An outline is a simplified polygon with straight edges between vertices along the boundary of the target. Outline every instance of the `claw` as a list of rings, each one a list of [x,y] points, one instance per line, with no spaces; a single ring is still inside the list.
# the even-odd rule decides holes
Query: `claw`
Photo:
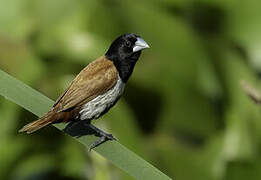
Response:
[[[105,135],[100,137],[100,138],[93,143],[91,145],[89,149],[89,152],[91,152],[91,150],[97,147],[103,143],[109,140],[113,141],[114,140],[118,140],[111,134],[106,134],[105,132]]]
[[[117,141],[117,139],[111,134],[106,134],[106,138],[109,140],[113,140]]]
[[[104,136],[101,137],[93,143],[91,145],[89,149],[89,152],[91,152],[91,150],[95,148],[101,144],[107,141],[106,137]]]

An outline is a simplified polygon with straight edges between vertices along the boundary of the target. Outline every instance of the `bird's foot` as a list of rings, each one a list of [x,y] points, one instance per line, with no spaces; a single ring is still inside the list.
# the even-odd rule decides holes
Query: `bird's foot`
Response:
[[[101,144],[107,141],[106,139],[107,138],[103,136],[101,137],[93,143],[91,145],[89,149],[89,152],[91,152],[91,150],[97,147]]]
[[[96,127],[91,124],[88,124],[88,125],[95,133],[94,135],[99,137],[101,137],[92,144],[91,145],[89,151],[90,151],[100,145],[108,140],[118,140],[111,134],[106,133],[100,129]]]
[[[116,140],[116,138],[111,134],[106,133],[100,129],[91,124],[88,124],[89,128],[90,128],[95,132],[94,135],[100,137],[106,137],[107,140]]]

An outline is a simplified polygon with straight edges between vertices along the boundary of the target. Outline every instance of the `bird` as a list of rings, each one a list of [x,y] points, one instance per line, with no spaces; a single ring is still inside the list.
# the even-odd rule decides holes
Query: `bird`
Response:
[[[97,119],[109,111],[116,103],[122,95],[126,84],[133,72],[135,66],[141,54],[141,51],[150,47],[140,36],[134,33],[125,33],[116,38],[112,43],[105,54],[88,64],[72,81],[68,87],[56,101],[50,110],[43,116],[37,120],[30,123],[21,128],[18,132],[26,132],[29,134],[34,132],[50,124],[63,123],[68,123],[69,125],[78,122],[83,121],[87,122],[88,127],[97,134],[98,134],[100,138],[90,145],[90,150],[96,147],[107,140],[116,140],[112,135],[104,132],[100,129],[91,124],[92,120]]]

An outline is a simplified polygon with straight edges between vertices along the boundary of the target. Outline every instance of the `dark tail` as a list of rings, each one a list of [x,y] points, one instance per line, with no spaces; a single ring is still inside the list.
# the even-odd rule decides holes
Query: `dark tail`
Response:
[[[21,129],[20,128],[19,132],[23,132],[32,133],[50,124],[54,121],[53,114],[52,112],[48,112],[47,114],[38,120],[35,121],[26,125]]]

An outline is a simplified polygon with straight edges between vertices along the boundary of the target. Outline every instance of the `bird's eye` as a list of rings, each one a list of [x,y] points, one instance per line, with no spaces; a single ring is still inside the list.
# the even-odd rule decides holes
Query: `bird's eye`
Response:
[[[128,41],[126,41],[125,44],[127,47],[131,47],[131,43]]]

